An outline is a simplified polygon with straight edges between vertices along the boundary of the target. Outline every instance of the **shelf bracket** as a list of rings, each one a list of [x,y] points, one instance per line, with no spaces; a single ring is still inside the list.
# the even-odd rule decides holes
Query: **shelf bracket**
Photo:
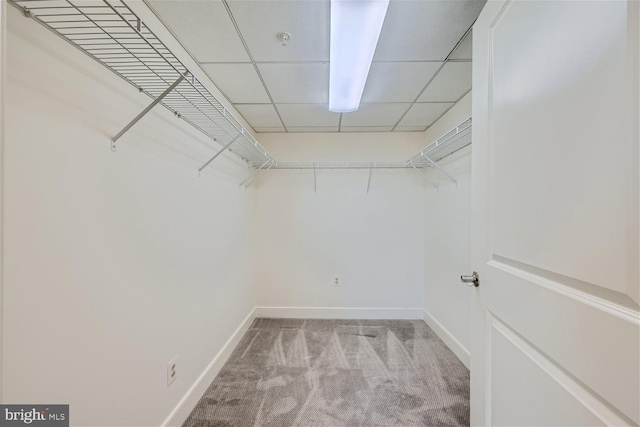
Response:
[[[155,106],[162,101],[162,99],[178,86],[186,76],[182,75],[170,86],[160,95],[156,98],[139,114],[128,124],[115,136],[111,139],[111,150],[116,152],[117,148],[117,140],[121,137],[133,126],[143,117]]]
[[[424,157],[432,166],[438,170],[453,182],[457,188],[458,184],[457,181],[446,172],[432,160],[428,157],[423,155],[422,157]]]
[[[241,181],[240,186],[241,188],[244,184],[245,185],[245,189],[249,187],[259,176],[265,170],[267,170],[273,167],[274,163],[272,159],[270,159],[266,161],[258,168],[248,177],[242,182]],[[270,166],[266,169],[263,169],[263,168],[268,165]]]
[[[25,17],[28,18],[35,18],[35,15],[29,8],[25,7],[22,9]]]
[[[201,167],[198,169],[198,173],[200,176],[201,171],[204,169],[214,160],[232,145],[242,134],[243,133],[240,133],[235,137],[211,158]]]
[[[271,163],[268,167],[260,171],[252,178],[250,182],[245,185],[245,190],[252,184],[261,176],[264,171],[271,169],[274,165],[274,163]]]
[[[369,193],[371,180],[372,172],[373,168],[370,168],[369,171],[369,175],[368,179],[367,188],[366,194],[368,195]]]
[[[439,191],[439,187],[434,184],[434,183],[430,181],[425,173],[418,169],[415,165],[411,164],[411,167],[414,169],[426,178],[429,183],[438,191]]]

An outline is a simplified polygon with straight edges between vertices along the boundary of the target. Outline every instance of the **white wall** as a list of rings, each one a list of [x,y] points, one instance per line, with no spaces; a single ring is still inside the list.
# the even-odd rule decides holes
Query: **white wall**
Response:
[[[421,308],[423,297],[423,195],[421,175],[412,170],[373,170],[370,192],[366,195],[369,170],[317,170],[317,194],[314,194],[313,170],[288,170],[268,171],[256,182],[257,194],[256,210],[257,260],[256,276],[258,292],[258,306],[274,307],[387,308]],[[260,141],[278,161],[405,161],[425,145],[421,133],[361,133],[347,134],[314,133],[310,134],[261,134]],[[382,316],[389,311],[375,311],[353,314],[349,311],[336,311],[335,316]],[[340,288],[333,286],[334,276],[340,276]],[[275,310],[268,313],[295,313],[290,310]],[[310,315],[308,310],[299,315]],[[331,315],[326,310],[321,316]]]
[[[109,139],[151,101],[127,83],[14,8],[8,6],[8,82],[6,98],[4,266],[3,373],[3,403],[70,403],[72,425],[159,425],[255,305],[251,284],[251,225],[252,191],[239,191],[238,184],[248,173],[245,164],[224,156],[199,179],[196,170],[214,151],[209,140],[159,106],[122,138],[117,154],[109,151]],[[177,354],[180,376],[169,389],[166,385],[166,363]]]
[[[424,271],[425,277],[425,294],[424,304],[427,321],[446,341],[462,361],[468,364],[468,353],[470,338],[470,289],[460,282],[459,276],[471,274],[472,268],[470,264],[471,166],[471,147],[468,147],[439,162],[439,165],[458,181],[457,187],[438,171],[433,169],[428,172],[429,178],[439,186],[439,192],[431,185],[425,185],[424,209],[425,253]],[[428,129],[424,136],[427,141],[435,140],[471,116],[471,93],[469,93],[437,122]]]

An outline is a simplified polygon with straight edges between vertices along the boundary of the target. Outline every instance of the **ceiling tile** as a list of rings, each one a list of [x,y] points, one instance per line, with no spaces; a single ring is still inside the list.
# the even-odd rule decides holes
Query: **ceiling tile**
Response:
[[[181,43],[198,62],[249,62],[250,59],[224,6],[221,1],[202,1],[186,0],[182,1],[168,0],[147,0],[146,2]]]
[[[272,104],[245,104],[243,105],[236,105],[236,108],[253,128],[273,128],[282,127],[282,124]]]
[[[394,126],[407,109],[410,107],[411,103],[397,103],[375,104],[366,104],[362,103],[358,111],[349,113],[344,113],[341,125],[343,129],[347,127],[370,126]]]
[[[454,102],[471,89],[472,79],[472,62],[447,62],[419,98],[417,102]]]
[[[260,72],[275,103],[313,103],[324,104],[328,103],[329,81],[329,63],[299,63],[297,64],[258,64]]]
[[[217,87],[234,103],[270,103],[270,100],[258,75],[253,65],[249,63],[247,64],[202,64],[201,67],[209,76]]]
[[[274,133],[283,132],[285,131],[283,127],[278,127],[274,128],[254,128],[254,131],[257,133]]]
[[[328,104],[278,104],[277,108],[287,128],[294,127],[338,126],[340,117],[339,113],[329,111]]]
[[[228,3],[234,18],[255,61],[329,61],[330,9],[330,1],[263,1],[229,0]],[[278,32],[287,32],[291,34],[290,40],[285,47],[277,38]]]
[[[415,103],[400,122],[397,126],[421,126],[423,130],[434,122],[447,110],[455,104],[452,103]]]
[[[368,126],[370,127],[364,126],[366,127],[343,127],[341,128],[341,132],[389,132],[394,128],[391,126],[384,127],[376,126]]]
[[[338,130],[338,126],[334,126],[332,127],[296,127],[288,128],[288,131],[293,133],[298,132],[337,132]]]
[[[472,31],[470,31],[460,44],[455,50],[450,57],[450,59],[461,60],[472,60]]]
[[[476,19],[485,4],[485,0],[462,0],[458,1],[444,0],[429,1],[419,0],[392,0],[389,5],[387,13],[374,58],[378,61],[429,60],[444,60]]]
[[[396,126],[393,131],[396,132],[422,132],[426,131],[427,127],[425,126]]]
[[[361,102],[372,103],[395,102],[413,102],[438,69],[443,64],[440,62],[379,62],[372,63]]]

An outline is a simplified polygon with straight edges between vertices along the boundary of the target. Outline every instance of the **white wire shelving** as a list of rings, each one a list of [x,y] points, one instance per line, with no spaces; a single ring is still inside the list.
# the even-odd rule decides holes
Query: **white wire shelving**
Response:
[[[472,119],[469,118],[426,147],[407,161],[408,165],[427,160],[428,163],[437,162],[467,146],[471,144],[472,140]]]
[[[257,169],[261,169],[268,165],[270,170],[287,169],[379,169],[418,168],[433,167],[437,162],[471,144],[472,124],[472,119],[469,118],[427,146],[408,160],[403,162],[382,162],[348,161],[290,162],[278,162],[274,160],[265,165],[264,162],[251,162],[251,166]]]
[[[469,118],[419,152],[406,162],[407,165],[419,171],[416,165],[425,161],[432,167],[438,170],[457,186],[457,180],[436,163],[441,160],[466,147],[472,143],[472,118]],[[437,190],[438,186],[432,183]]]
[[[472,143],[472,119],[469,118],[427,146],[408,160],[403,162],[378,162],[346,161],[342,162],[332,161],[310,162],[278,162],[274,161],[258,162],[252,162],[251,166],[255,169],[254,173],[241,184],[247,187],[257,180],[259,176],[267,170],[300,169],[314,170],[314,182],[315,180],[315,170],[328,169],[414,169],[424,175],[423,168],[436,168],[457,186],[457,181],[437,163],[443,159],[466,147]]]
[[[122,0],[8,0],[23,11],[26,16],[35,19],[151,97],[153,102],[117,134],[112,138],[111,147],[115,150],[119,138],[152,108],[159,103],[216,142],[212,148],[217,148],[214,156],[200,168],[200,171],[225,150],[229,150],[247,162],[273,162],[272,157],[224,106],[209,91]]]
[[[279,169],[394,169],[407,168],[406,162],[360,162],[349,161],[345,162],[274,162],[272,167],[270,169],[274,170]],[[424,163],[416,163],[416,167],[426,167],[430,164]]]

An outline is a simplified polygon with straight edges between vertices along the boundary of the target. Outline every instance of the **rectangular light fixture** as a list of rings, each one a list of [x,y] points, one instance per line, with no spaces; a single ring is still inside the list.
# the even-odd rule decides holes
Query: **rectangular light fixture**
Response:
[[[330,89],[329,110],[340,113],[358,111],[360,102],[390,0],[331,0],[330,68]]]

